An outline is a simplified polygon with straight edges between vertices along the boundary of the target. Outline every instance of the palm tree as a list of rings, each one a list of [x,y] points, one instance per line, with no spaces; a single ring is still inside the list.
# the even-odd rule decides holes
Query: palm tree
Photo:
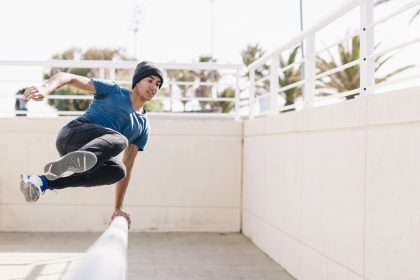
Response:
[[[265,50],[264,50],[257,44],[255,45],[248,45],[241,53],[243,63],[247,66],[254,62],[265,54]],[[301,71],[300,67],[295,67],[282,72],[279,77],[279,85],[283,87],[301,80]],[[280,67],[283,68],[291,64],[295,63],[298,54],[301,46],[296,46],[285,60],[282,55],[280,58]],[[296,88],[289,89],[284,92],[286,102],[284,106],[290,105],[295,103],[295,99],[301,94],[301,88],[295,87]],[[258,80],[269,74],[269,65],[264,65],[255,71],[255,79]],[[270,88],[270,83],[267,79],[260,87],[262,89],[262,93],[268,92]]]
[[[68,60],[73,60],[79,58],[83,60],[111,60],[116,57],[122,60],[133,60],[133,58],[126,56],[121,49],[106,49],[91,48],[83,52],[78,48],[71,48],[63,52],[52,56],[53,59]],[[51,99],[47,102],[60,111],[85,111],[92,100],[76,99],[69,100],[61,99]],[[59,72],[67,72],[88,77],[97,77],[99,74],[98,69],[82,68],[52,68],[48,73],[44,74],[44,79],[47,79]],[[83,92],[75,88],[65,86],[53,92],[51,95],[86,95]],[[132,74],[132,70],[122,69],[118,69],[115,74],[118,79],[130,81],[130,77]],[[162,106],[157,100],[148,105],[151,110],[161,110]],[[126,85],[129,87],[130,83]]]
[[[392,1],[390,0],[378,0],[374,2],[374,6],[376,6]],[[412,23],[416,17],[420,15],[420,10],[419,8],[411,18],[409,22]]]
[[[234,102],[226,101],[214,101],[210,103],[210,105],[213,111],[221,110],[219,111],[223,113],[227,113],[231,112],[234,107]],[[228,87],[221,92],[220,97],[227,98],[231,98],[235,97],[235,89],[231,88],[233,87]]]
[[[195,73],[195,75],[199,82],[212,82],[214,83],[219,81],[221,77],[220,73],[216,70],[201,70]],[[212,95],[212,91],[213,85],[200,85],[195,90],[195,96],[198,97],[211,97]],[[199,61],[200,62],[215,62],[217,61],[210,56],[200,56]],[[210,105],[208,101],[199,101],[200,106],[202,111],[206,111],[206,105]]]
[[[301,73],[302,73],[300,66],[296,67],[283,71],[279,78],[279,83],[281,87],[283,87],[293,83],[297,82],[302,79]],[[300,87],[295,87],[284,91],[286,103],[285,101],[285,106],[294,104],[297,97],[301,95],[302,91]],[[294,63],[295,63],[297,55],[300,49],[300,46],[296,46],[291,52],[286,60],[280,55],[280,67],[283,68]]]
[[[358,65],[350,67],[323,78],[319,81],[317,86],[320,88],[332,89],[338,92],[346,92],[360,87],[360,69]],[[360,37],[357,35],[352,38],[351,48],[343,43],[338,44],[338,55],[339,61],[338,63],[330,51],[329,50],[330,62],[318,56],[317,59],[317,67],[321,73],[356,60],[360,58]],[[409,65],[397,69],[384,76],[375,79],[375,83],[378,84],[385,81],[394,76],[410,68],[414,67],[414,65]],[[375,72],[381,68],[392,56],[385,57],[381,55],[375,57]],[[351,99],[360,93],[357,93],[352,95],[346,96],[346,99]],[[328,93],[323,93],[320,95],[328,95]],[[376,49],[379,45],[378,43],[375,47]]]
[[[193,82],[195,79],[195,74],[193,71],[187,70],[167,70],[167,77],[168,75],[170,81],[169,86],[169,95],[172,95],[174,88],[171,82],[173,81],[182,82]],[[186,97],[188,92],[192,87],[191,85],[186,85],[180,84],[182,85],[177,85],[177,88],[179,88],[181,92],[181,97]],[[185,112],[185,104],[189,101],[182,100],[183,107]]]
[[[245,66],[248,66],[263,56],[266,52],[266,51],[261,48],[258,43],[254,45],[247,45],[246,48],[241,51],[241,54],[242,60]],[[258,80],[262,78],[267,74],[269,67],[268,65],[263,65],[260,69],[256,69],[255,74],[255,79]],[[265,91],[269,91],[269,82],[265,81],[262,86]],[[245,77],[249,75],[249,73],[245,73]]]

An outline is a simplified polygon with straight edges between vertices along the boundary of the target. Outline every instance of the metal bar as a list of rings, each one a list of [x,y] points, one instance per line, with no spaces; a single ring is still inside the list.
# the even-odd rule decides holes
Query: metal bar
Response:
[[[20,61],[10,60],[0,60],[0,65],[19,66],[38,66],[51,67],[74,68],[93,68],[97,69],[102,68],[128,69],[135,69],[138,62],[136,61],[123,61],[101,60],[31,60],[24,60]],[[166,63],[155,63],[155,65],[163,69],[168,70],[168,69],[173,70],[214,70],[227,69],[234,70],[239,69],[239,70],[243,69],[243,65],[235,64],[202,63],[190,64]]]
[[[115,80],[115,69],[116,68],[112,67],[110,69],[110,74],[109,79],[111,80]]]
[[[73,280],[87,279],[92,280],[122,280],[126,279],[127,261],[128,228],[128,222],[124,216],[118,216],[113,219],[111,224],[108,228],[93,245],[88,251],[86,257],[71,278]]]
[[[420,79],[420,75],[412,75],[410,76],[393,80],[387,81],[382,82],[375,85],[375,88],[380,88],[386,86],[400,83],[406,81],[416,80],[419,81]]]
[[[375,82],[375,63],[373,55],[374,51],[374,32],[372,24],[374,17],[374,7],[373,0],[361,0],[360,7],[360,28],[361,32],[360,37],[360,93],[362,94],[373,93]]]
[[[155,112],[147,113],[153,116],[162,117],[169,117],[167,116],[175,117],[196,118],[206,118],[227,119],[232,119],[234,118],[234,114],[230,113],[208,113],[196,112],[192,111],[190,112],[186,111],[188,112]]]
[[[315,34],[311,34],[307,39],[306,44],[306,48],[307,60],[305,60],[304,68],[305,74],[304,72],[304,77],[306,77],[306,81],[304,85],[304,89],[303,93],[304,99],[304,103],[309,106],[312,106],[313,104],[315,92],[315,79],[316,65],[315,42]]]
[[[320,50],[315,53],[315,55],[317,55],[324,52],[325,51],[337,45],[338,45],[344,41],[354,37],[360,34],[360,29],[358,29],[353,32],[349,34],[337,41]]]
[[[295,109],[297,108],[296,104],[292,104],[285,106],[281,107],[280,112],[285,111],[291,109]]]
[[[268,53],[253,63],[248,66],[249,69],[255,69],[261,66],[272,56],[281,53],[286,50],[294,46],[299,44],[306,38],[320,30],[324,27],[342,16],[358,6],[361,0],[349,0],[341,6],[331,12],[331,13],[316,24],[315,24],[310,28],[304,31],[294,38],[287,43],[273,51]]]
[[[239,112],[240,106],[240,84],[239,86],[240,80],[239,82],[240,74],[238,69],[236,72],[236,79],[235,96],[235,120],[240,120],[240,110]]]
[[[201,85],[212,86],[217,86],[224,85],[229,86],[233,85],[233,83],[229,83],[211,82],[195,82],[197,81],[185,82],[169,81],[164,83],[167,83],[165,84],[177,85],[181,85],[192,86],[197,84]]]
[[[303,59],[298,61],[290,64],[286,66],[285,67],[280,69],[281,72],[284,72],[295,67],[296,65],[300,65],[304,62],[306,58]]]
[[[405,41],[405,42],[389,48],[382,51],[374,54],[371,56],[376,57],[377,57],[382,55],[388,52],[389,52],[403,48],[410,45],[415,44],[420,42],[420,37],[417,37],[417,38],[407,41]]]
[[[277,100],[279,89],[279,80],[278,71],[279,61],[279,57],[280,56],[276,55],[272,57],[271,65],[270,84],[270,108],[271,114],[273,114],[277,113]]]
[[[356,93],[360,93],[360,88],[357,88],[355,89],[344,92],[337,93],[326,97],[320,97],[316,98],[318,102],[318,100],[323,100],[337,98],[344,97],[355,94]]]
[[[270,92],[268,92],[263,94],[262,94],[256,97],[255,99],[258,100],[262,99],[267,98],[270,96]]]
[[[56,111],[57,115],[62,116],[78,116],[82,115],[85,111]],[[38,115],[38,112],[37,113]]]
[[[100,68],[99,69],[99,78],[101,79],[105,79],[105,69],[106,68],[102,67]]]
[[[360,63],[360,59],[358,59],[343,65],[337,67],[321,73],[317,75],[315,75],[314,79],[317,80],[324,77],[331,75],[335,73],[343,70],[348,68],[359,64]]]
[[[217,98],[209,97],[172,97],[160,96],[156,96],[152,99],[155,100],[175,100],[190,101],[194,100],[203,101],[213,101],[230,102],[234,102],[236,98],[232,97],[215,97]]]
[[[48,95],[45,97],[49,100],[57,99],[64,100],[91,100],[93,99],[93,95]]]
[[[278,93],[280,93],[292,88],[297,87],[303,84],[305,84],[306,81],[304,80],[300,80],[300,81],[293,83],[283,87],[279,88]]]
[[[255,97],[255,69],[250,69],[249,76],[250,74],[250,79],[249,98],[249,119],[254,119],[254,115]]]
[[[178,100],[185,100],[189,101],[189,100],[210,101],[214,101],[231,102],[235,101],[235,97],[215,97],[217,98],[209,97],[174,97],[174,98],[163,96],[156,96],[152,99],[157,100],[172,100],[170,99]],[[92,100],[94,96],[90,95],[49,95],[45,98],[49,99],[70,100]],[[17,100],[18,99],[22,99],[21,95],[16,95]]]
[[[256,84],[261,83],[270,79],[270,76],[268,75],[263,77],[262,78],[255,81]]]
[[[368,27],[376,27],[376,26],[385,22],[391,18],[392,18],[414,7],[420,4],[420,0],[416,0],[418,1],[413,1],[409,3],[393,13],[389,14],[389,15],[382,18],[375,22],[370,24]]]

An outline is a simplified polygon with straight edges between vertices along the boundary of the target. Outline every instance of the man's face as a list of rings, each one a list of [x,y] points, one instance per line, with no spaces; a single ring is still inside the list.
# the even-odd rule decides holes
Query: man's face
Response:
[[[136,85],[137,90],[138,90],[140,95],[144,100],[148,101],[152,99],[156,94],[159,89],[161,84],[161,79],[157,76],[149,76],[139,81]]]

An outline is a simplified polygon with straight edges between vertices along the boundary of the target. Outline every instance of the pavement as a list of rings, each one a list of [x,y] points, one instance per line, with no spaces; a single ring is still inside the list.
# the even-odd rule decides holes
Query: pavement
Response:
[[[128,241],[128,280],[235,280],[239,279],[250,280],[290,280],[294,279],[279,265],[260,250],[241,233],[130,233]],[[99,237],[101,233],[0,233],[0,280],[66,280],[77,267],[89,246]]]

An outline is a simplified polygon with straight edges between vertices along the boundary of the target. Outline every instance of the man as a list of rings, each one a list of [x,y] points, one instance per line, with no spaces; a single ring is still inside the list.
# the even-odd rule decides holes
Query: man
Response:
[[[130,224],[129,215],[123,211],[123,200],[130,178],[135,159],[139,150],[143,150],[147,142],[149,133],[149,123],[144,106],[145,102],[150,101],[161,87],[163,83],[163,76],[161,70],[149,62],[141,62],[137,66],[132,79],[132,91],[120,87],[115,82],[90,78],[67,73],[57,73],[40,86],[33,86],[26,89],[23,95],[23,100],[31,100],[40,101],[53,91],[65,85],[70,85],[93,94],[94,99],[84,114],[72,121],[62,128],[57,137],[56,146],[61,158],[44,166],[44,175],[21,175],[20,189],[27,202],[35,202],[48,189],[60,189],[70,187],[87,187],[112,184],[116,183],[115,198],[115,210],[112,217],[119,215],[126,216]],[[123,162],[116,158],[124,149]]]

